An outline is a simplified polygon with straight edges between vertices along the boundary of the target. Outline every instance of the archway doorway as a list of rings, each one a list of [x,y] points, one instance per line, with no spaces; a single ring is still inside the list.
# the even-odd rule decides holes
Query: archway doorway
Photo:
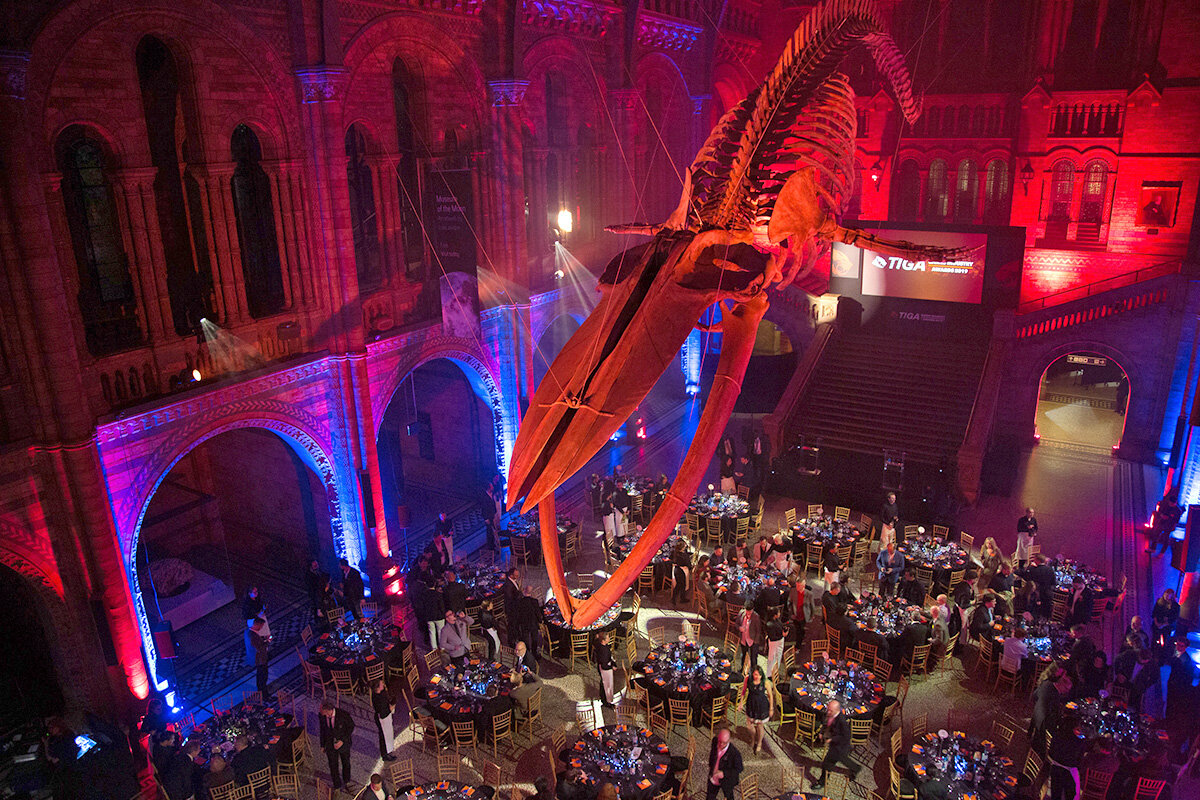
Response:
[[[548,371],[549,367],[570,338],[581,325],[581,321],[568,314],[562,314],[554,319],[541,334],[535,345],[533,354],[534,376],[534,388],[540,385]]]
[[[332,575],[336,562],[327,489],[298,443],[264,428],[246,427],[223,432],[196,445],[174,464],[151,496],[138,534],[135,566],[142,602],[151,626],[172,625],[177,657],[158,661],[159,674],[174,669],[178,690],[189,702],[200,703],[251,673],[246,656],[243,601],[251,585],[258,588],[274,640],[274,652],[287,652],[311,617],[304,570],[313,557]]]
[[[1110,452],[1119,445],[1123,434],[1130,389],[1129,378],[1124,369],[1110,357],[1091,352],[1081,351],[1060,356],[1045,368],[1040,382],[1035,421],[1035,435],[1041,441],[1069,445],[1099,452]]]
[[[789,337],[780,327],[770,320],[763,319],[759,324],[751,357],[743,384],[743,390],[739,395],[734,413],[759,415],[773,412],[794,372],[798,354]]]
[[[5,610],[0,616],[0,640],[20,647],[20,657],[15,657],[15,652],[0,661],[0,720],[26,720],[60,714],[64,711],[64,701],[47,635],[47,628],[53,628],[44,617],[46,610],[37,590],[26,577],[5,566],[0,566],[0,607]]]
[[[401,559],[420,550],[439,512],[445,512],[460,532],[482,531],[486,484],[497,474],[496,420],[484,380],[471,366],[452,358],[438,357],[421,364],[403,378],[388,404],[380,425],[377,443],[385,508],[393,556]]]

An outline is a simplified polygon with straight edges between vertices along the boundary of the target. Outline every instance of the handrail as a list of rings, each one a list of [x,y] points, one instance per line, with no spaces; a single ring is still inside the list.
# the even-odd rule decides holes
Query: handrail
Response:
[[[1182,260],[1172,260],[1153,265],[1128,273],[1124,273],[1091,283],[1072,287],[1042,296],[1038,298],[1019,304],[1017,314],[1024,314],[1075,300],[1093,296],[1113,289],[1135,284],[1153,278],[1178,273],[1182,268]]]

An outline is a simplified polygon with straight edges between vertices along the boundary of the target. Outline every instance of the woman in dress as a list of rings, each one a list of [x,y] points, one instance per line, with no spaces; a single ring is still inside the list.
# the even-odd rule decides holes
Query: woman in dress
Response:
[[[770,681],[766,678],[761,668],[755,666],[751,670],[744,684],[739,708],[744,711],[751,729],[754,753],[759,754],[765,733],[766,724],[773,715],[774,699]]]
[[[975,587],[977,597],[988,591],[993,578],[999,570],[1003,559],[994,537],[989,536],[984,541],[980,556],[981,568]]]

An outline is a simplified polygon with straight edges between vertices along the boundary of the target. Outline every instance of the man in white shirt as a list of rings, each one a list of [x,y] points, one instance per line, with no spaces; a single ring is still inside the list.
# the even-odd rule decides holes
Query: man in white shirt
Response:
[[[1024,629],[1018,627],[1013,631],[1012,635],[1004,640],[1002,656],[1003,660],[1020,665],[1029,652],[1028,647],[1025,641],[1025,633]]]

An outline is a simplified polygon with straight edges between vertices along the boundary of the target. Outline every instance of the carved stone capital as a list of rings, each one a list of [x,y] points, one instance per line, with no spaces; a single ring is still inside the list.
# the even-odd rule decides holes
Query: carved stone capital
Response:
[[[339,100],[343,97],[348,76],[348,69],[338,66],[321,66],[297,69],[296,74],[301,86],[302,98],[302,103],[309,103],[333,101]]]
[[[0,97],[24,100],[26,96],[26,79],[30,56],[29,52],[0,49]]]
[[[632,112],[638,108],[639,95],[636,89],[627,88],[610,90],[608,94],[611,106],[614,111],[623,112]]]
[[[512,107],[518,106],[522,103],[530,82],[522,80],[488,80],[489,99],[492,106],[497,108]]]

